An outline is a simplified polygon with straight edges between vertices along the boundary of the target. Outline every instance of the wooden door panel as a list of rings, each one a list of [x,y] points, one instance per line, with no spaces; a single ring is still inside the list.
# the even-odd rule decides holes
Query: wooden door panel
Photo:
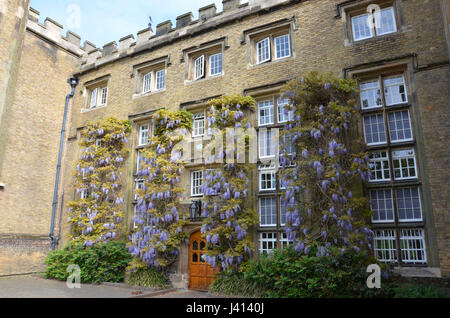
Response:
[[[191,235],[190,243],[189,262],[189,288],[199,290],[208,290],[209,286],[214,282],[216,272],[212,266],[205,262],[201,261],[207,250],[206,249],[207,244],[205,239],[201,238],[201,232],[199,231]]]

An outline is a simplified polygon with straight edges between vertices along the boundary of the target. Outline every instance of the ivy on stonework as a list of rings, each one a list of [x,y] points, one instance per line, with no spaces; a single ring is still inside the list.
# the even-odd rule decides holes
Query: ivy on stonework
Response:
[[[330,75],[323,75],[313,72],[287,84],[283,91],[285,96],[290,99],[290,105],[285,108],[285,112],[294,111],[293,121],[286,123],[280,139],[286,141],[279,146],[282,151],[280,162],[282,166],[281,174],[281,183],[285,188],[282,197],[282,204],[286,211],[286,230],[288,238],[294,245],[296,251],[307,254],[313,249],[319,255],[327,255],[331,247],[338,247],[343,251],[352,249],[358,252],[363,249],[372,249],[373,232],[369,228],[368,223],[371,213],[368,207],[367,199],[359,196],[355,191],[361,188],[361,182],[369,179],[369,160],[363,140],[357,135],[358,109],[356,102],[356,84],[354,80],[336,78]]]
[[[98,243],[106,243],[118,237],[122,226],[123,216],[123,200],[122,185],[123,167],[129,153],[127,146],[127,139],[131,129],[128,121],[122,121],[111,117],[104,120],[88,123],[86,128],[81,133],[82,154],[76,169],[74,186],[80,198],[68,204],[69,208],[69,216],[68,221],[70,229],[70,240],[75,243],[81,243],[88,247]]]
[[[129,252],[135,257],[130,266],[131,272],[147,267],[165,271],[174,263],[178,256],[180,247],[185,238],[182,228],[185,223],[183,213],[180,208],[180,204],[183,198],[184,189],[180,187],[179,183],[184,170],[184,164],[179,151],[175,148],[177,144],[181,143],[192,127],[192,114],[185,111],[172,112],[165,110],[161,110],[152,115],[153,134],[147,146],[141,151],[142,161],[141,167],[137,172],[137,178],[143,179],[143,187],[137,191],[137,205],[134,220],[137,228],[130,236]]]
[[[203,191],[205,198],[203,209],[204,223],[201,230],[206,239],[210,249],[207,254],[206,261],[217,269],[226,272],[234,272],[239,270],[240,265],[249,258],[253,250],[253,244],[249,234],[251,228],[257,224],[257,216],[256,212],[249,203],[251,195],[248,191],[250,182],[249,178],[252,168],[249,164],[240,163],[239,150],[237,146],[238,132],[245,135],[250,127],[248,120],[249,112],[254,110],[256,104],[253,98],[238,96],[225,96],[209,102],[209,110],[207,120],[210,128],[216,129],[224,134],[225,139],[234,141],[231,149],[226,148],[212,149],[210,158],[205,158],[206,162],[215,162],[220,159],[226,162],[219,167],[208,167],[205,172],[205,178],[203,186]],[[229,162],[231,157],[235,162]],[[215,138],[222,137],[221,133]]]

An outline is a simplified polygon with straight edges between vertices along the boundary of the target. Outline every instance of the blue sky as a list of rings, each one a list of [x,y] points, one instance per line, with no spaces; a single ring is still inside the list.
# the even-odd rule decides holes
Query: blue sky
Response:
[[[194,13],[194,19],[198,18],[198,9],[215,2],[218,12],[222,11],[222,0],[60,0],[56,1],[52,0],[31,0],[31,6],[41,13],[40,21],[42,24],[46,17],[49,17],[65,26],[64,35],[68,28],[82,37],[82,44],[86,39],[92,42],[98,47],[102,47],[103,45],[112,41],[118,41],[120,38],[130,34],[135,34],[148,26],[149,16],[152,16],[153,24],[153,30],[155,30],[157,24],[170,19],[175,26],[177,16],[189,12]],[[80,18],[76,19],[78,11]],[[243,0],[240,2],[247,2]]]

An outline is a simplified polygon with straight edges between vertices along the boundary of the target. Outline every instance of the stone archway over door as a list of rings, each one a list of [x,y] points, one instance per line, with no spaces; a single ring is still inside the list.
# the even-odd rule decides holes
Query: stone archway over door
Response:
[[[190,238],[189,266],[189,288],[195,290],[208,290],[209,286],[213,283],[216,277],[214,268],[206,262],[204,258],[207,251],[207,245],[206,240],[201,237],[201,232],[197,231],[192,234]]]

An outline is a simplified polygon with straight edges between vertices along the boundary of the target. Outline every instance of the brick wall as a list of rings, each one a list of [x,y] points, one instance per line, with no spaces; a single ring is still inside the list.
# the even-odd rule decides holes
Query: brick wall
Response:
[[[0,192],[0,261],[0,275],[36,271],[43,268],[43,261],[50,248],[49,237],[53,196],[60,135],[64,110],[65,96],[71,91],[66,79],[71,77],[79,58],[28,30],[24,35],[23,46],[20,51],[20,64],[16,65],[17,83],[14,90],[14,101],[9,105],[7,125],[0,127],[6,137],[3,154],[3,162],[0,181],[7,185]]]

